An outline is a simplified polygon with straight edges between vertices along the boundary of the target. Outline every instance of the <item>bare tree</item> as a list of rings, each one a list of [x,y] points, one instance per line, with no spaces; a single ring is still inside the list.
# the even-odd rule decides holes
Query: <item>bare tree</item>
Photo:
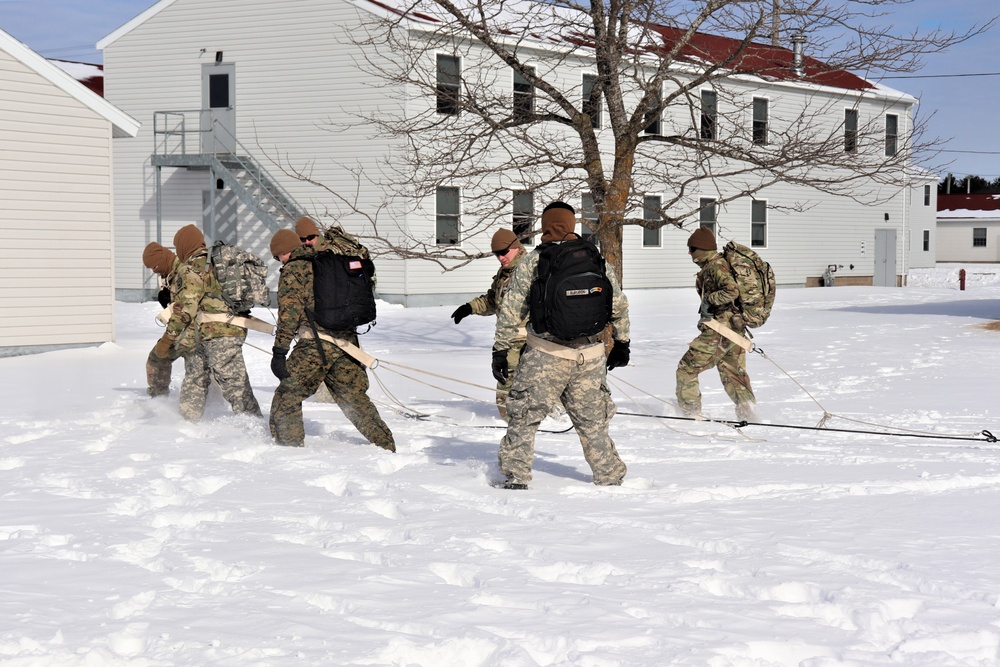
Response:
[[[620,275],[623,225],[659,226],[696,224],[704,204],[696,195],[707,184],[725,183],[712,206],[747,197],[780,182],[870,202],[898,193],[920,154],[933,154],[935,141],[923,142],[920,122],[909,126],[905,112],[890,151],[883,118],[852,127],[843,110],[876,92],[865,77],[918,70],[922,58],[983,32],[992,22],[964,31],[896,34],[883,25],[884,9],[909,0],[595,0],[579,3],[568,0],[405,0],[356,39],[362,67],[388,91],[406,91],[408,114],[371,114],[364,120],[407,147],[376,176],[389,195],[412,203],[432,198],[440,185],[462,183],[465,238],[482,232],[509,218],[513,191],[531,191],[553,198],[593,197],[591,225],[606,257]],[[452,269],[482,255],[459,246],[398,231],[390,249],[403,257],[425,257]],[[748,89],[791,81],[799,86],[794,109],[770,109],[760,123],[726,122],[726,115],[757,118]],[[910,101],[901,105],[881,90],[884,109],[907,109]],[[649,211],[648,192],[665,193],[655,211]],[[377,216],[368,212],[381,240],[389,239]],[[784,206],[808,208],[806,199]]]

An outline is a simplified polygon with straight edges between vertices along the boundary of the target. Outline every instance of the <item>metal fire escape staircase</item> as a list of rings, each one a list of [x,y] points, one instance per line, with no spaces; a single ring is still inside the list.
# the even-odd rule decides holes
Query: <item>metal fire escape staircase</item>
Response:
[[[212,118],[209,110],[163,111],[154,113],[154,132],[155,150],[151,160],[156,170],[156,199],[157,239],[162,235],[162,167],[176,167],[211,171],[213,182],[220,178],[228,190],[272,233],[280,229],[293,227],[296,220],[304,214],[303,209],[293,198],[228,130]],[[214,228],[216,209],[214,199],[208,210],[211,219],[208,226]],[[215,197],[215,187],[211,191]]]

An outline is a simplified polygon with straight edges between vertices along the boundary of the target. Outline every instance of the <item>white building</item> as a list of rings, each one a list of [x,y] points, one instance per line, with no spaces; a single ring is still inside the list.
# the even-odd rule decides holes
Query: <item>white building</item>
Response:
[[[161,0],[97,44],[104,52],[106,98],[144,122],[138,138],[115,146],[117,234],[116,270],[119,298],[133,300],[150,296],[154,283],[139,259],[145,244],[156,239],[169,245],[176,229],[191,222],[204,228],[209,239],[233,241],[266,257],[269,236],[305,211],[327,222],[324,212],[336,208],[336,198],[323,188],[289,177],[275,163],[307,170],[309,177],[375,215],[383,196],[378,184],[356,182],[357,171],[378,172],[380,161],[402,148],[400,143],[361,123],[339,133],[318,127],[328,121],[347,124],[368,114],[408,114],[416,104],[433,104],[433,100],[407,98],[374,82],[357,64],[364,58],[378,58],[352,39],[376,16],[384,16],[387,4],[365,0],[299,0],[279,4],[263,0]],[[819,285],[828,267],[836,267],[837,284],[900,284],[915,257],[910,218],[923,201],[904,188],[881,193],[877,207],[792,186],[773,186],[749,199],[718,207],[712,220],[721,238],[756,246],[773,265],[781,285]],[[790,76],[786,79],[743,81],[747,97],[766,99],[773,114],[793,115],[805,100],[835,109],[824,130],[842,125],[849,109],[861,124],[884,124],[893,148],[909,134],[915,99],[843,72],[808,82]],[[490,257],[449,273],[433,262],[384,258],[378,260],[380,297],[413,306],[455,303],[484,290],[497,265]],[[630,226],[624,232],[624,282],[627,288],[690,287],[693,271],[684,245],[689,232],[666,227],[655,234]],[[434,240],[441,215],[434,200],[378,211],[382,234]],[[488,250],[489,233],[464,239],[460,193],[454,222],[459,226],[458,242],[474,249]],[[340,221],[350,231],[365,233],[371,221],[356,214]],[[250,177],[261,165],[270,173],[263,191]],[[808,201],[807,210],[795,213],[782,203]],[[722,199],[726,192],[702,190],[700,199]],[[512,225],[513,210],[491,228]],[[401,21],[419,39],[420,24]],[[565,77],[581,77],[567,60]],[[690,122],[679,117],[662,119],[665,124]],[[582,199],[571,202],[581,213],[586,207]],[[545,201],[533,202],[536,216]]]
[[[1000,194],[950,194],[939,196],[937,216],[937,262],[967,262],[990,263],[1000,262]]]
[[[112,146],[114,138],[136,136],[140,124],[10,35],[0,30],[0,244],[0,357],[61,347],[95,344],[114,340],[114,303],[115,299]]]

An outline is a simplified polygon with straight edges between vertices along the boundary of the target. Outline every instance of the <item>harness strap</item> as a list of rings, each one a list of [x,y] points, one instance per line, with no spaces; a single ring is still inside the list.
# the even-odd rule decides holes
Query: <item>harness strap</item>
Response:
[[[575,361],[580,365],[605,356],[604,344],[599,342],[589,346],[578,348],[570,348],[537,336],[529,332],[527,336],[527,346],[549,355],[568,360]]]
[[[307,326],[301,326],[297,334],[299,339],[310,339],[317,338],[332,343],[341,349],[350,356],[367,368],[374,368],[378,365],[378,360],[364,351],[358,346],[346,340],[337,338],[328,334],[318,332],[315,334]]]
[[[199,311],[197,315],[197,321],[199,325],[206,322],[221,322],[246,329],[250,329],[268,334],[273,336],[275,333],[275,326],[257,318],[252,316],[248,317],[218,313],[207,313]]]
[[[753,342],[737,333],[725,325],[712,318],[701,323],[734,343],[748,352],[752,351],[756,345]]]

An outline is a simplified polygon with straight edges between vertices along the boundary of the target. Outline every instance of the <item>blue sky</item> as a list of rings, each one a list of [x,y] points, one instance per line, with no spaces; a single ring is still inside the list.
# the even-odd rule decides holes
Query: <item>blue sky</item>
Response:
[[[957,175],[973,173],[992,178],[1000,177],[1000,25],[989,32],[943,53],[928,56],[919,75],[932,78],[893,79],[884,82],[919,99],[918,115],[926,118],[933,114],[929,122],[930,135],[946,141],[946,151],[934,162]],[[155,0],[0,0],[0,27],[46,57],[101,63],[101,53],[95,49],[96,42],[153,5]],[[892,11],[884,21],[901,33],[922,29],[944,28],[962,30],[976,23],[983,23],[1000,14],[999,0],[915,0]]]

